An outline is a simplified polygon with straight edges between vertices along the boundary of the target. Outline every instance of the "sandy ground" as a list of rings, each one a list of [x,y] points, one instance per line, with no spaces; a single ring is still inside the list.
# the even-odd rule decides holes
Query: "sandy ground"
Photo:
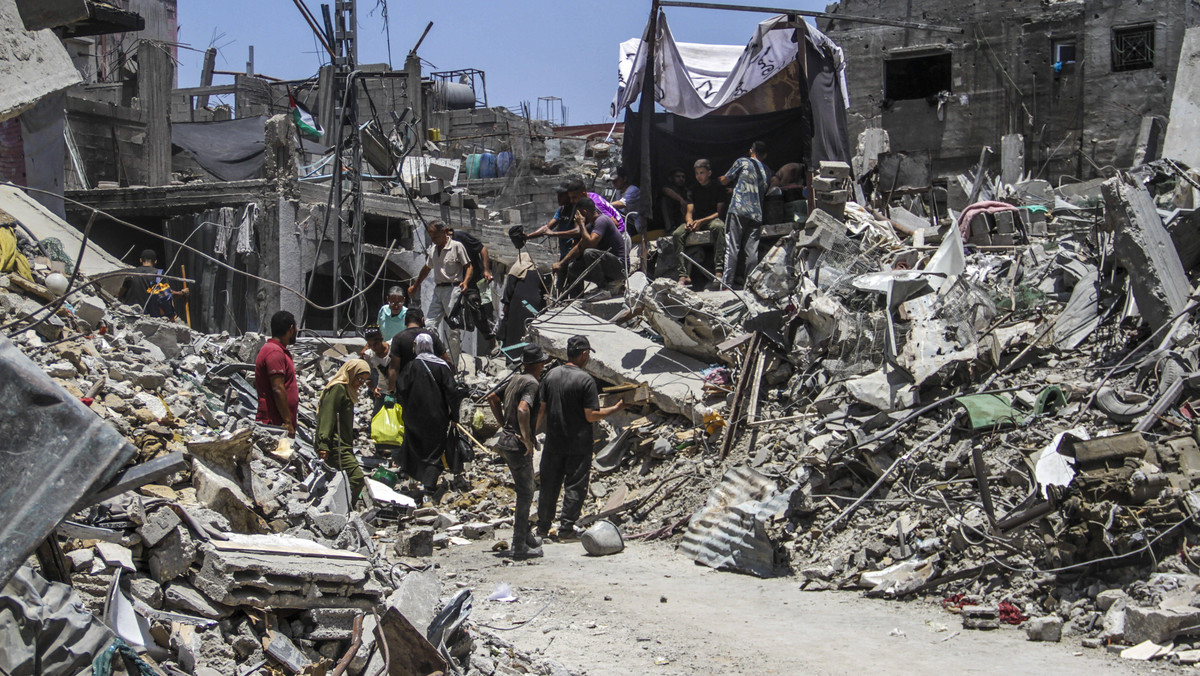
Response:
[[[622,554],[599,558],[587,557],[579,543],[547,544],[545,559],[515,564],[492,553],[487,540],[436,552],[434,559],[450,577],[447,584],[474,588],[473,622],[505,628],[526,622],[514,630],[494,632],[525,651],[536,652],[590,676],[644,674],[859,674],[869,667],[893,674],[1114,674],[1175,672],[1178,668],[1126,661],[1098,650],[1081,649],[1077,638],[1066,638],[1059,644],[1027,642],[1023,630],[1007,627],[994,631],[963,631],[959,617],[929,603],[881,601],[849,592],[802,592],[795,577],[765,580],[695,565],[668,545],[632,543]],[[498,583],[509,583],[519,600],[510,604],[486,600]]]

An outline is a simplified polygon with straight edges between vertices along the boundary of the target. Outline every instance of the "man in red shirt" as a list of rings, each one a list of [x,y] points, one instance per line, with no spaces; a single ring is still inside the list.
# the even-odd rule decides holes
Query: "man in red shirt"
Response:
[[[279,311],[271,317],[271,338],[260,350],[255,361],[255,385],[258,396],[257,422],[284,427],[288,436],[294,438],[298,408],[298,387],[293,359],[286,347],[294,342],[297,330],[294,316],[288,311]]]

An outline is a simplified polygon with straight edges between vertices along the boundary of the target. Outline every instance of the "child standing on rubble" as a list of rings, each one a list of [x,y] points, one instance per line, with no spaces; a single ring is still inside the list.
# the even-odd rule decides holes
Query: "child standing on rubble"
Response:
[[[332,467],[346,472],[353,500],[357,501],[365,485],[364,474],[353,452],[354,431],[353,427],[354,407],[358,400],[358,393],[370,378],[370,367],[365,360],[355,359],[344,363],[337,373],[329,381],[322,392],[318,403],[315,448],[319,457]]]

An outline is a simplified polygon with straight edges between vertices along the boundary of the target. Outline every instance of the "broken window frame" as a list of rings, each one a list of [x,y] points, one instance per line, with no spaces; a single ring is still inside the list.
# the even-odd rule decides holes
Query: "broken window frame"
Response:
[[[950,50],[937,50],[917,53],[896,54],[883,59],[883,88],[884,98],[890,101],[931,99],[943,91],[953,92],[953,58]],[[902,88],[890,86],[894,76],[901,75],[889,70],[902,62],[907,62],[906,67],[919,66],[916,62],[931,62],[935,61],[945,60],[945,64],[937,64],[938,67],[944,67],[944,78],[936,78],[926,69],[926,76],[919,85]],[[898,95],[897,89],[900,89],[903,95]]]
[[[1111,48],[1112,72],[1124,72],[1154,68],[1155,46],[1155,26],[1151,24],[1137,25],[1112,29]]]
[[[1063,38],[1053,40],[1051,49],[1052,63],[1062,63],[1063,65],[1076,63],[1078,54],[1078,44],[1076,38]],[[1062,53],[1063,49],[1069,47],[1071,54],[1069,59],[1062,58]]]

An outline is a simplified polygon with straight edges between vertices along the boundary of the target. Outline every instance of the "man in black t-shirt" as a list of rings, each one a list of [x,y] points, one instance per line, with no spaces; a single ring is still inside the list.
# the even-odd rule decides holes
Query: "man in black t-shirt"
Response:
[[[388,393],[395,393],[396,380],[402,368],[416,357],[415,344],[417,335],[424,333],[430,335],[433,340],[434,353],[439,356],[449,364],[452,364],[448,351],[436,332],[424,327],[425,317],[420,308],[408,308],[405,314],[405,319],[407,328],[394,336],[389,347],[390,362],[388,368]]]
[[[541,483],[538,504],[538,533],[543,537],[548,536],[555,517],[560,490],[563,494],[559,533],[561,539],[575,536],[574,525],[580,515],[588,489],[593,447],[593,424],[624,408],[623,400],[609,407],[600,408],[596,380],[582,368],[590,359],[591,346],[586,337],[577,335],[567,339],[568,362],[549,373],[540,386],[538,397],[541,403],[537,428],[545,424],[546,438],[540,467]]]
[[[517,500],[514,521],[514,531],[511,550],[514,559],[542,556],[541,542],[530,530],[529,515],[533,498],[534,486],[532,458],[535,452],[535,432],[534,423],[537,419],[539,378],[549,357],[535,344],[527,344],[522,353],[523,372],[512,377],[504,391],[503,402],[498,392],[489,393],[488,400],[493,413],[502,426],[497,445],[512,472]]]
[[[487,247],[476,237],[470,233],[447,228],[452,239],[461,243],[467,252],[473,273],[468,289],[460,295],[459,302],[463,304],[463,312],[460,326],[454,326],[455,322],[451,322],[452,328],[463,328],[469,331],[478,329],[485,338],[493,340],[493,308],[491,304],[483,302],[478,284],[479,279],[492,283],[493,275],[490,269],[490,256]],[[450,314],[454,318],[458,314],[453,307]]]
[[[696,160],[694,167],[697,184],[689,190],[685,222],[673,231],[672,235],[678,259],[678,269],[680,284],[691,285],[690,265],[683,257],[685,238],[692,232],[710,230],[713,234],[715,261],[715,277],[720,278],[723,272],[725,256],[725,225],[721,218],[728,201],[728,194],[725,188],[712,179],[711,163],[706,159]]]

